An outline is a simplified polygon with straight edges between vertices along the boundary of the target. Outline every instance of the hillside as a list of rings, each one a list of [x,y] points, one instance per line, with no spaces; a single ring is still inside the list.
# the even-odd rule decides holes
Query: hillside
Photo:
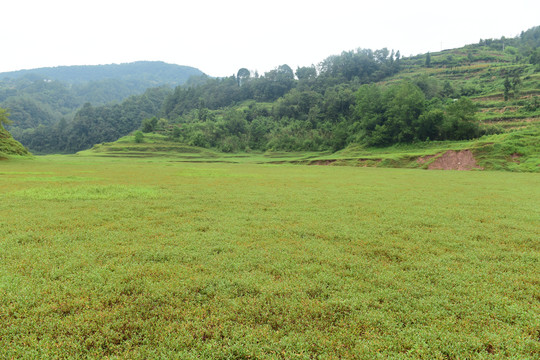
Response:
[[[466,96],[475,102],[478,108],[480,122],[485,126],[494,126],[509,130],[524,127],[531,123],[540,121],[540,64],[531,62],[522,58],[514,47],[506,47],[504,51],[497,46],[498,42],[492,41],[490,46],[483,44],[468,45],[463,48],[443,51],[430,54],[430,65],[426,66],[427,55],[415,56],[404,60],[404,70],[387,81],[392,82],[408,78],[416,82],[430,99],[440,93],[447,94],[452,97],[459,96]],[[538,44],[534,49],[538,53]]]
[[[134,62],[136,63],[89,66],[67,66],[16,71],[17,72],[0,73],[0,107],[9,109],[13,123],[9,128],[14,137],[29,147],[37,141],[27,141],[35,130],[42,127],[56,127],[61,126],[63,122],[70,124],[84,104],[103,105],[122,101],[130,96],[143,94],[148,88],[160,87],[172,87],[183,84],[191,77],[204,75],[200,70],[191,67],[168,64],[161,62]],[[61,151],[61,147],[51,146],[52,151]],[[38,147],[37,151],[46,151]]]
[[[92,157],[166,159],[179,162],[212,163],[216,162],[229,163],[287,164],[397,168],[413,168],[433,170],[498,170],[518,172],[540,172],[540,123],[535,123],[525,128],[495,135],[487,135],[478,139],[463,141],[446,141],[396,145],[388,147],[366,147],[354,145],[337,152],[296,151],[286,152],[269,150],[231,153],[226,153],[173,141],[165,135],[151,133],[145,134],[138,142],[134,135],[126,136],[114,142],[99,144],[88,150],[79,152],[78,156]]]
[[[525,171],[540,171],[540,65],[537,57],[540,40],[540,26],[529,30],[516,39],[485,40],[462,48],[405,58],[385,49],[375,51],[360,49],[327,58],[316,67],[298,68],[295,73],[285,64],[257,78],[240,68],[238,76],[222,79],[211,79],[191,87],[177,87],[162,104],[161,118],[146,119],[140,127],[154,143],[151,147],[140,144],[127,148],[121,144],[101,146],[95,153],[109,156],[128,155],[133,150],[140,156],[151,156],[152,148],[162,156],[171,148],[171,156],[179,156],[174,143],[204,148],[231,155],[218,156],[221,161],[235,161],[244,154],[253,161],[271,162],[274,154],[292,154],[274,161],[310,164],[461,169],[483,169]],[[159,134],[157,144],[151,132]]]
[[[31,155],[26,148],[12,137],[11,134],[0,125],[0,160],[4,160],[11,156],[15,155],[20,156],[26,156]]]
[[[13,133],[14,137],[30,149],[34,154],[57,153],[71,153],[92,147],[95,144],[113,141],[125,135],[138,128],[143,120],[154,115],[161,107],[165,98],[172,91],[167,86],[158,88],[151,88],[139,95],[133,95],[119,103],[96,106],[88,103],[79,108],[72,119],[68,121],[62,119],[57,123],[46,126],[41,125],[36,128],[26,129],[22,131],[14,129]]]
[[[0,73],[0,79],[17,79],[31,75],[37,77],[69,84],[78,84],[113,79],[138,82],[147,84],[145,89],[152,86],[169,85],[177,85],[185,83],[190,77],[204,75],[201,71],[193,67],[170,64],[158,61],[140,61],[131,63],[98,65],[66,66],[50,67],[31,69]]]
[[[328,57],[316,66],[298,68],[295,72],[285,64],[261,76],[254,75],[245,69],[240,69],[237,76],[221,79],[211,79],[192,87],[178,87],[165,101],[160,116],[166,120],[169,128],[154,129],[143,124],[142,131],[167,131],[170,137],[188,144],[230,152],[251,150],[266,151],[336,151],[357,145],[385,147],[397,144],[409,144],[427,141],[470,140],[484,135],[499,134],[537,122],[540,116],[540,60],[538,47],[540,43],[540,27],[536,27],[513,39],[487,40],[461,48],[406,58],[400,56],[399,51],[359,49]]]

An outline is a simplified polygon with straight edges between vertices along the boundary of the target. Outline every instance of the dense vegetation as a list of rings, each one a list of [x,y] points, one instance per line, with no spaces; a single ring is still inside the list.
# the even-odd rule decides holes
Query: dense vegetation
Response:
[[[29,129],[23,131],[13,130],[13,134],[24,144],[31,149],[43,153],[71,153],[88,148],[97,143],[113,141],[137,128],[145,118],[153,116],[161,107],[166,95],[171,91],[168,87],[148,89],[143,95],[134,95],[117,104],[94,106],[89,103],[84,104],[76,113],[72,121],[63,119],[59,122],[48,126],[41,125],[35,128]]]
[[[9,113],[4,109],[0,108],[0,160],[6,159],[8,157],[14,155],[30,155],[27,149],[14,139],[9,132],[5,130],[4,125],[8,125],[12,122],[9,119]]]
[[[262,76],[253,75],[245,68],[240,69],[237,75],[221,79],[212,79],[190,86],[178,87],[166,100],[160,116],[164,118],[159,126],[157,118],[145,120],[141,129],[146,132],[157,131],[168,134],[171,139],[197,146],[208,147],[227,152],[243,150],[266,150],[305,151],[340,150],[351,144],[363,144],[367,146],[380,146],[430,140],[455,140],[475,138],[481,135],[505,132],[500,123],[494,124],[490,120],[498,120],[499,114],[489,114],[496,107],[514,106],[518,113],[511,116],[523,119],[538,117],[540,108],[537,51],[540,41],[540,27],[535,27],[512,39],[482,40],[477,44],[460,49],[402,59],[399,54],[384,49],[376,51],[364,50],[351,51],[327,58],[317,66],[298,68],[295,73],[285,64]],[[496,96],[503,95],[504,101],[486,107],[473,97],[483,95]]]
[[[36,152],[74,152],[88,148],[97,143],[107,142],[140,128],[144,132],[158,132],[167,136],[170,140],[226,152],[258,150],[293,151],[337,151],[353,144],[380,146],[426,141],[471,139],[485,134],[501,133],[540,116],[540,72],[538,50],[540,43],[540,27],[535,27],[512,39],[489,39],[461,48],[402,59],[398,51],[359,49],[328,57],[316,66],[298,67],[295,72],[286,63],[262,75],[242,67],[234,76],[222,78],[196,77],[171,91],[152,90],[151,106],[143,95],[112,105],[86,105],[70,118],[57,116],[80,104],[66,94],[57,99],[49,99],[48,87],[54,86],[58,88],[53,94],[62,94],[62,85],[54,82],[35,82],[27,89],[37,88],[33,97],[6,98],[16,124],[10,128],[14,137]]]
[[[176,86],[184,83],[192,76],[203,75],[200,71],[193,68],[157,62],[138,62],[129,64],[90,66],[77,66],[35,69],[0,74],[0,106],[9,109],[13,123],[9,128],[14,137],[21,141],[27,146],[41,152],[73,152],[101,141],[125,134],[126,127],[117,123],[125,123],[125,120],[115,119],[113,124],[106,125],[106,129],[93,129],[92,133],[101,132],[104,137],[83,136],[91,139],[89,144],[84,140],[79,144],[71,140],[67,142],[71,145],[66,146],[66,141],[57,144],[55,141],[63,136],[62,131],[77,118],[77,112],[87,103],[98,106],[117,104],[130,96],[143,94],[148,88],[163,86]],[[160,107],[149,113],[141,112],[141,116],[153,116]],[[129,120],[140,123],[140,119],[136,117]],[[93,121],[97,124],[101,121],[96,117]],[[46,139],[37,138],[45,135]]]

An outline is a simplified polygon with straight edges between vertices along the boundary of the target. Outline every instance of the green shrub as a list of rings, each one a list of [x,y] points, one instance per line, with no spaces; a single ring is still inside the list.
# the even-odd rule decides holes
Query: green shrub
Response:
[[[135,132],[135,141],[136,143],[140,143],[144,142],[144,136],[142,132],[142,131],[139,130]]]

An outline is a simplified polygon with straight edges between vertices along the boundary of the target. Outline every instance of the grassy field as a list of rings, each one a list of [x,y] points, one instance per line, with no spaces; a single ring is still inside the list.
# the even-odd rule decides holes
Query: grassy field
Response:
[[[69,156],[51,156],[0,162],[0,358],[223,359],[273,358],[294,359],[374,358],[415,359],[537,359],[540,355],[540,181],[539,174],[479,171],[469,172],[322,166],[178,162],[178,158],[112,158]]]

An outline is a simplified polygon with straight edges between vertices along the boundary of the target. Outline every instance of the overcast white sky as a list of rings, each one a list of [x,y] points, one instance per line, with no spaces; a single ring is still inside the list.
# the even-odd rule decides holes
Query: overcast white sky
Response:
[[[540,25],[540,0],[491,1],[459,0],[444,1],[396,0],[349,1],[341,0],[318,1],[274,0],[202,0],[184,1],[162,0],[143,1],[135,0],[14,0],[3,2],[0,8],[0,33],[2,50],[0,54],[0,72],[40,67],[66,65],[89,65],[130,62],[140,60],[157,60],[196,67],[212,76],[230,76],[243,66],[262,73],[286,63],[293,68],[316,64],[331,55],[358,48],[380,49],[384,47],[401,51],[401,55],[411,55],[466,45],[486,38],[513,37],[534,26]]]

